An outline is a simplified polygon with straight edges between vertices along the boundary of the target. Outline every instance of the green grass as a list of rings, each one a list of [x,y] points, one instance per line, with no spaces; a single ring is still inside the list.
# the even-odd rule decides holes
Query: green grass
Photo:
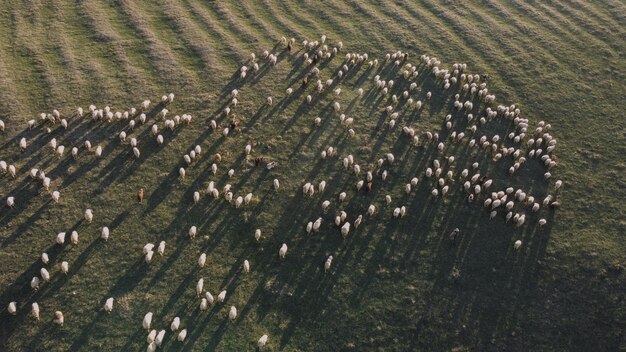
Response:
[[[127,351],[147,348],[141,322],[147,311],[154,312],[153,329],[167,329],[164,350],[254,350],[259,336],[269,334],[269,350],[305,351],[332,350],[555,350],[624,350],[626,318],[624,263],[626,164],[624,100],[625,5],[618,2],[555,1],[550,3],[495,0],[471,4],[455,1],[372,1],[326,2],[271,0],[251,3],[187,1],[176,3],[89,0],[77,2],[58,1],[4,3],[0,12],[0,117],[8,127],[0,136],[0,159],[18,167],[18,179],[0,175],[0,345],[2,351],[42,350]],[[323,95],[312,105],[302,104],[307,93],[300,92],[301,57],[282,52],[279,64],[260,78],[233,79],[252,51],[270,50],[282,36],[314,40],[326,33],[330,45],[343,40],[344,52],[319,73],[324,81],[341,65],[346,52],[369,53],[371,60],[394,50],[408,51],[415,65],[422,53],[439,57],[446,68],[455,62],[467,62],[471,73],[489,74],[489,92],[497,95],[497,104],[518,104],[534,129],[540,119],[550,123],[558,144],[553,178],[565,180],[559,210],[528,214],[527,226],[515,229],[500,216],[490,221],[488,212],[478,204],[467,205],[456,181],[446,199],[432,199],[424,170],[437,155],[433,145],[411,146],[401,127],[411,125],[422,136],[428,130],[447,135],[440,117],[452,112],[457,130],[465,128],[463,114],[450,111],[455,89],[444,93],[422,67],[417,98],[432,90],[434,98],[419,112],[408,110],[390,130],[381,111],[389,99],[370,92],[373,77],[388,66],[360,70],[341,82],[340,104],[355,121],[356,137],[349,137],[331,108],[332,94]],[[157,102],[168,91],[177,94],[169,115],[193,114],[194,122],[166,132],[162,120],[157,122],[166,142],[158,147],[149,130],[154,120],[129,132],[126,123],[71,119],[67,131],[55,124],[47,135],[41,127],[25,131],[26,121],[55,108],[66,114],[91,104],[122,112],[148,98]],[[495,163],[463,145],[451,145],[444,155],[456,155],[454,173],[481,159],[481,172],[496,180],[491,190],[522,186],[541,199],[553,187],[542,179],[543,168],[531,160],[512,179],[507,173],[511,158]],[[320,160],[319,152],[331,144],[342,158],[352,153],[364,173],[375,168],[376,160],[392,150],[397,159],[384,183],[376,176],[372,193],[355,192],[356,177],[342,169],[339,159]],[[204,196],[198,205],[192,204],[193,191],[205,191],[210,180],[220,189],[229,182],[236,196],[254,192],[253,204],[240,208]],[[207,128],[211,119],[226,124],[221,112],[232,87],[242,92],[235,113],[243,129],[225,138]],[[346,210],[350,222],[374,203],[379,211],[343,240],[332,222],[339,210]],[[194,286],[200,277],[214,296],[226,288],[227,301],[200,313]],[[26,175],[33,166],[45,170],[62,197],[59,205]],[[34,293],[29,281],[41,269],[40,253],[49,253],[52,280]],[[183,181],[177,178],[183,155],[199,143],[204,150]],[[167,241],[165,255],[145,265],[141,251],[145,243]],[[123,129],[138,140],[142,155],[138,160],[116,136]],[[53,245],[57,232],[78,230],[79,245]],[[303,198],[302,184],[322,180],[328,183],[325,193]],[[168,325],[176,315],[189,333],[184,343],[177,342]],[[503,133],[512,127],[499,119],[480,128],[477,135]],[[59,161],[44,145],[53,137],[66,147],[66,155]],[[270,171],[253,165],[256,155],[279,161],[279,167]],[[325,221],[319,234],[307,236],[304,225],[322,215]],[[86,139],[104,148],[103,158],[96,159],[81,147]],[[446,235],[457,226],[464,234],[456,246],[450,244]],[[400,220],[390,218],[393,208],[406,204],[408,215]],[[40,304],[42,320],[36,323],[29,315],[31,302]],[[51,322],[55,309],[65,312],[65,325],[60,328]],[[407,196],[403,187],[414,176],[421,178],[416,190]],[[216,152],[223,156],[216,176],[209,171]],[[112,314],[101,311],[106,298],[116,298]],[[27,152],[19,153],[17,141],[24,135],[30,142]],[[10,301],[18,301],[18,316],[10,316],[5,309]],[[137,206],[134,195],[141,186],[146,190],[144,204]],[[231,304],[239,309],[239,317],[232,323],[226,318]],[[286,259],[280,262],[277,254],[282,242],[290,246]],[[98,238],[103,225],[112,229],[108,243]],[[85,207],[95,210],[91,225],[82,220]],[[185,235],[192,224],[200,231],[194,241]],[[201,270],[196,263],[200,254],[207,253],[207,265]],[[70,262],[67,277],[58,270],[60,261]],[[242,151],[247,143],[253,146],[252,158],[245,158]],[[333,268],[325,274],[323,264],[333,254]],[[7,196],[16,196],[15,209],[5,207]],[[72,146],[82,149],[77,161],[69,155]],[[320,203],[331,199],[331,209],[323,215]],[[254,242],[254,229],[263,229],[262,241]],[[338,204],[337,194],[346,190],[348,201]],[[541,216],[550,221],[543,229],[535,225]],[[252,272],[243,275],[241,268],[247,258]],[[274,177],[281,181],[280,193],[271,188]],[[516,239],[525,241],[521,251],[512,250]],[[268,95],[275,97],[274,107],[263,106]],[[394,78],[399,93],[408,83]],[[367,92],[362,100],[355,96],[359,86]],[[313,126],[314,116],[322,116],[322,126]],[[394,198],[390,207],[383,202],[386,193]],[[285,88],[294,87],[293,97],[285,98]]]

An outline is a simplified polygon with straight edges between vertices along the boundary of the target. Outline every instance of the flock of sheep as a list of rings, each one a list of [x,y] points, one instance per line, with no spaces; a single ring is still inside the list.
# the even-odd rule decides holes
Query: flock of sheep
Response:
[[[347,91],[341,87],[342,80],[355,71],[386,65],[393,68],[387,75],[376,75],[373,80],[356,89],[356,99],[362,99],[367,91],[383,98],[387,105],[380,111],[388,129],[394,129],[405,112],[420,110],[431,101],[433,94],[455,91],[453,109],[457,111],[442,117],[442,128],[438,131],[418,131],[409,124],[402,126],[402,137],[414,146],[432,145],[436,147],[436,154],[423,171],[405,182],[404,191],[410,195],[420,183],[427,184],[432,198],[446,197],[450,192],[461,192],[469,203],[479,204],[486,208],[490,220],[500,215],[515,228],[528,223],[527,214],[550,210],[560,205],[557,195],[563,181],[557,180],[551,185],[549,194],[540,197],[520,188],[508,187],[493,190],[494,180],[487,175],[479,172],[480,164],[476,162],[461,170],[455,169],[456,156],[446,153],[453,146],[462,146],[481,153],[494,162],[508,165],[508,173],[513,176],[526,162],[539,162],[545,168],[543,177],[547,183],[553,181],[551,169],[557,165],[554,153],[558,141],[550,133],[551,125],[541,121],[532,127],[517,105],[494,105],[495,96],[489,92],[484,76],[469,73],[466,64],[456,63],[445,69],[437,58],[423,55],[414,64],[406,52],[387,53],[382,60],[371,59],[367,53],[341,53],[343,49],[341,41],[329,46],[324,35],[319,40],[303,41],[299,46],[294,39],[280,38],[281,45],[271,52],[267,50],[258,55],[253,53],[239,71],[238,87],[230,92],[226,106],[216,117],[228,121],[235,113],[239,99],[245,99],[245,94],[239,90],[260,70],[260,65],[277,66],[279,54],[291,55],[301,61],[302,68],[306,73],[300,84],[306,104],[317,104],[322,94],[328,93],[332,100],[330,116],[318,116],[312,122],[313,129],[319,127],[323,119],[336,119],[348,136],[354,136],[361,125],[360,120],[368,117],[350,116],[336,99]],[[102,108],[91,105],[86,111],[80,108],[67,115],[55,110],[27,122],[27,129],[39,128],[48,133],[59,124],[66,129],[70,119],[89,119],[123,123],[125,128],[116,136],[134,158],[141,158],[141,146],[132,134],[134,129],[140,125],[152,123],[150,130],[158,146],[164,143],[163,128],[172,130],[191,123],[193,119],[191,114],[171,117],[167,108],[174,100],[174,93],[163,96],[157,105],[146,99],[136,108],[115,112],[107,106]],[[354,177],[354,192],[371,190],[375,177],[384,183],[392,166],[402,161],[392,153],[383,153],[373,166],[359,165],[353,155],[341,155],[335,146],[325,146],[319,153],[320,158],[337,163]],[[360,213],[351,215],[342,210],[331,219],[341,236],[347,237],[369,218],[383,212],[393,220],[412,215],[406,204],[395,204],[391,194],[384,197],[385,208],[371,204]],[[192,201],[197,204],[203,197],[222,198],[236,208],[248,206],[254,198],[253,193],[239,194],[230,184],[218,185],[210,181],[206,190],[194,192]],[[321,202],[320,215],[301,225],[307,235],[319,232],[332,203],[343,203],[351,190],[346,190]],[[220,167],[221,154],[205,155],[200,145],[195,145],[182,157],[185,166],[178,169],[179,179],[185,179],[187,168],[199,158],[212,158],[211,172],[214,176]],[[163,342],[167,330],[153,330],[153,312],[147,312],[141,325],[147,332],[148,351],[155,351]],[[215,298],[204,286],[204,280],[200,277],[195,288],[201,310],[205,311],[212,305],[225,302],[227,291],[223,290]],[[54,203],[61,201],[61,191],[51,189],[51,179],[43,169],[33,168],[25,174],[49,193]],[[507,135],[480,135],[477,129],[495,119],[505,121],[514,127]],[[46,253],[42,253],[40,274],[32,278],[30,286],[35,291],[50,280],[52,266]],[[78,159],[86,153],[102,158],[103,148],[85,140],[71,148],[71,158]],[[327,181],[313,182],[302,180],[302,194],[307,197],[329,197],[325,192]],[[236,122],[224,123],[209,118],[208,127],[226,138],[237,128]],[[155,252],[162,257],[165,253],[166,241],[157,244],[147,243],[142,250],[145,262],[151,263]],[[176,316],[170,324],[170,330],[179,342],[185,340],[188,332],[180,318]],[[57,245],[78,244],[79,232],[59,232],[54,239]],[[15,164],[0,160],[0,173],[12,179],[21,177]],[[420,90],[417,79],[424,74],[435,80],[438,90],[425,92]],[[278,92],[264,100],[267,107],[293,95],[295,87],[289,87],[282,95]],[[342,61],[339,68],[324,79],[319,63],[331,61]],[[64,159],[66,147],[53,138],[48,143],[49,151]],[[23,200],[9,194],[5,198],[6,207],[2,212],[8,212]],[[17,298],[8,305],[8,313],[15,315],[21,309],[26,309]],[[21,158],[27,158],[30,152],[28,139],[19,139]],[[105,226],[99,230],[102,241],[115,240],[115,235]],[[110,312],[115,309],[115,297],[105,297],[103,311]],[[83,215],[86,222],[91,224],[99,209],[85,209]],[[40,320],[40,307],[36,301],[29,305],[33,319]],[[53,322],[60,325],[65,323],[64,314],[54,309]],[[284,243],[276,250],[280,259],[288,254],[288,244]],[[332,255],[323,260],[324,271],[330,270],[335,259]],[[227,318],[234,321],[239,316],[235,305],[228,310]],[[268,334],[258,338],[258,349],[263,349],[268,342]],[[252,145],[248,144],[240,150],[247,157],[253,157]],[[71,264],[65,261],[57,265],[61,273],[67,273]],[[195,225],[185,230],[191,240],[199,231]],[[280,179],[273,179],[271,186],[277,192],[281,191]],[[251,270],[250,260],[245,259],[242,270],[245,274]],[[198,266],[205,267],[206,253],[198,257]],[[262,230],[257,228],[253,235],[256,241],[261,241]],[[539,226],[546,226],[547,220],[542,217],[537,220]],[[516,251],[524,244],[518,239],[513,245]],[[270,169],[277,166],[277,162],[263,163]],[[226,172],[231,178],[237,170],[231,169]],[[0,131],[5,131],[5,123],[0,120]],[[465,128],[456,130],[462,119]],[[142,202],[142,188],[136,197]],[[459,228],[449,236],[456,238]]]

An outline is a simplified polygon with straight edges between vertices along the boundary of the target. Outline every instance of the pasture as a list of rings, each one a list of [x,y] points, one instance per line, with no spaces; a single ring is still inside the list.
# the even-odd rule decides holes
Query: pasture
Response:
[[[5,1],[0,9],[0,160],[14,166],[17,175],[0,174],[0,351],[133,351],[146,349],[148,331],[141,326],[147,312],[154,313],[150,330],[166,330],[163,343],[158,349],[175,351],[254,351],[261,335],[269,336],[265,351],[549,350],[614,351],[626,348],[625,247],[622,236],[626,233],[626,4],[616,1]],[[483,205],[492,192],[521,189],[542,205],[537,212],[516,199],[511,213],[526,215],[523,225],[506,218],[508,210]],[[558,142],[550,157],[557,164],[548,170],[543,160],[529,156],[528,140],[547,132]],[[463,88],[461,72],[479,76],[496,100],[491,103]],[[433,67],[453,71],[456,63],[468,64],[457,74],[458,81],[445,90],[443,76],[433,75]],[[139,109],[129,117],[95,117],[88,110],[109,107],[112,113]],[[155,253],[147,264],[143,246],[165,242],[163,254]],[[208,290],[216,298],[226,290],[225,301],[199,307]],[[51,179],[48,190],[29,174],[34,167]],[[511,107],[511,116],[486,117],[488,108]],[[169,326],[176,316],[187,333],[183,342]],[[507,136],[520,136],[520,118],[528,119],[528,131],[517,143]],[[495,156],[503,146],[520,151],[520,156]],[[66,148],[61,158],[49,147],[52,139]],[[192,115],[171,129],[165,126],[175,116]],[[30,287],[45,267],[51,279]],[[307,233],[307,223],[322,219],[319,231]],[[55,108],[62,116],[43,122],[39,113],[51,114]],[[147,99],[146,122],[140,123],[140,104]],[[320,49],[332,57],[306,62]],[[249,204],[235,205],[237,197],[252,194]],[[306,182],[316,186],[312,197],[302,192]],[[55,311],[63,311],[63,326],[53,323]],[[425,175],[440,161],[442,175]],[[456,108],[455,95],[474,106]],[[31,306],[39,304],[40,321],[33,319]],[[114,298],[112,311],[102,309],[109,296]],[[264,58],[263,51],[276,55],[276,65]],[[521,157],[527,158],[512,175],[510,169]],[[493,184],[480,192],[473,189],[491,179]],[[344,237],[340,226],[347,220],[352,226]],[[65,244],[56,244],[58,233],[66,232]],[[537,134],[540,120],[552,126]],[[189,164],[182,157],[201,150]],[[93,209],[93,221],[86,221],[85,209]],[[448,235],[459,227],[460,235],[454,242]],[[71,231],[77,231],[80,240],[70,244]],[[230,306],[237,307],[237,318],[229,319]],[[394,217],[394,210],[404,207],[406,215]],[[348,217],[335,225],[335,217],[344,212]],[[282,37],[295,39],[290,51]],[[326,43],[309,48],[302,41]],[[69,263],[67,273],[61,273],[61,262]],[[52,191],[61,192],[58,202],[52,200]],[[206,254],[206,264],[199,266],[199,256]],[[198,280],[204,279],[200,295],[197,294]],[[208,189],[212,186],[220,193],[215,198]],[[136,192],[145,189],[141,205]],[[17,312],[5,308],[16,301]],[[387,92],[375,82],[384,79]],[[278,249],[288,245],[284,259]],[[136,138],[137,157],[130,144]],[[171,103],[160,98],[174,94]]]

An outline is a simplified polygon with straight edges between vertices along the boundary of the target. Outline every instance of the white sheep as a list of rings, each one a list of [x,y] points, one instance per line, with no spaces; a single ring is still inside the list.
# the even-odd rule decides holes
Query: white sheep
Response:
[[[36,276],[34,276],[31,280],[30,284],[31,288],[35,291],[38,290],[40,282],[39,278]]]
[[[157,345],[153,343],[156,337],[157,331],[155,330],[151,330],[147,337],[147,343],[151,345]],[[150,349],[150,346],[149,347]]]
[[[61,271],[63,274],[67,274],[69,271],[69,263],[67,261],[63,261],[60,266],[61,270]]]
[[[241,206],[243,203],[243,197],[239,196],[238,196],[235,201],[235,207],[237,208],[241,207]]]
[[[62,312],[60,311],[56,311],[54,315],[54,320],[52,321],[56,324],[63,326],[64,324],[64,316]]]
[[[9,314],[14,315],[16,315],[17,311],[16,301],[15,303],[15,301],[11,301],[8,306],[8,310]]]
[[[114,299],[115,298],[111,297],[107,299],[104,305],[104,308],[105,312],[109,313],[111,312],[113,308]]]
[[[316,232],[318,232],[322,222],[322,218],[320,217],[313,223],[312,230]]]
[[[78,231],[72,231],[71,236],[71,243],[75,245],[79,243]]]
[[[350,230],[350,224],[351,223],[347,222],[341,227],[341,233],[344,238],[347,237],[348,234]]]
[[[105,227],[102,228],[101,233],[101,237],[104,241],[108,241],[108,240],[110,233],[109,228],[105,226]]]
[[[44,265],[47,265],[49,262],[49,258],[48,254],[44,252],[41,256],[41,260]]]
[[[324,267],[326,273],[330,268],[332,264],[333,258],[333,256],[329,256],[325,262]]]
[[[31,313],[34,318],[38,321],[40,320],[40,311],[39,306],[37,302],[33,302],[35,303],[32,303],[32,308]]]
[[[178,335],[177,339],[179,342],[183,342],[185,339],[187,335],[187,329],[182,329]]]
[[[52,200],[56,203],[58,203],[60,198],[60,192],[58,191],[53,191],[51,197],[52,195]]]
[[[61,232],[59,233],[58,233],[55,240],[57,244],[62,245],[63,245],[65,241],[66,234],[65,232]]]
[[[227,292],[225,289],[218,294],[217,301],[219,303],[223,303],[225,300]]]
[[[520,240],[516,240],[518,241],[515,241],[514,245],[514,249],[517,250],[521,247],[522,243],[522,241]]]
[[[231,321],[235,320],[237,316],[237,310],[235,306],[231,306],[228,316]]]
[[[193,200],[196,205],[200,200],[200,193],[196,191],[195,191],[193,195]]]
[[[92,222],[93,218],[93,213],[91,209],[86,209],[84,213],[84,217],[87,222],[90,223]]]
[[[260,351],[262,351],[265,347],[268,341],[268,335],[264,334],[258,341],[257,345]]]
[[[284,259],[288,249],[287,245],[284,243],[283,243],[279,250],[279,257],[282,259]]]
[[[145,314],[142,325],[144,330],[150,330],[153,314],[152,312],[149,312]]]
[[[193,239],[193,237],[194,239],[197,233],[197,227],[195,226],[191,226],[188,232],[189,237]]]
[[[40,270],[40,274],[44,282],[48,282],[50,279],[50,275],[46,268],[41,268]]]
[[[180,325],[180,319],[179,317],[175,317],[172,322],[170,326],[170,328],[172,332],[176,332],[179,329]]]
[[[165,330],[161,330],[157,335],[154,342],[155,342],[156,346],[161,346],[162,342],[163,342],[164,336],[166,331]]]
[[[243,267],[244,274],[245,273],[249,273],[250,269],[250,264],[248,260],[244,260]]]
[[[202,294],[203,289],[204,291],[204,279],[201,278],[196,285],[196,296],[200,297]]]

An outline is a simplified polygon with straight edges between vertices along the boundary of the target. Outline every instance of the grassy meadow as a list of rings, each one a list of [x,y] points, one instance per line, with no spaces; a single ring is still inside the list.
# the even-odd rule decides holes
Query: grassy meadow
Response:
[[[148,346],[141,319],[153,311],[152,329],[167,331],[161,349],[171,351],[255,351],[260,336],[269,335],[268,351],[616,351],[626,349],[626,244],[626,112],[626,5],[619,1],[556,0],[552,1],[490,0],[476,2],[424,0],[400,1],[237,1],[19,0],[0,5],[0,119],[7,125],[0,135],[0,159],[17,167],[17,178],[0,175],[0,351],[142,351]],[[466,112],[453,110],[454,94],[464,95],[458,83],[446,91],[419,59],[422,54],[438,58],[447,70],[455,63],[467,63],[469,73],[487,75],[489,94],[496,94],[495,106],[517,104],[533,132],[540,120],[552,125],[550,132],[558,141],[551,180],[545,181],[540,161],[532,158],[510,177],[511,156],[495,162],[480,149],[446,141],[452,131],[469,133]],[[469,204],[459,180],[461,171],[479,161],[478,172],[495,180],[488,192],[522,187],[540,201],[554,192],[554,180],[563,179],[558,209],[525,210],[527,218],[522,228],[506,222],[503,211],[491,220],[482,197]],[[97,121],[89,117],[70,117],[78,106],[109,106],[113,112],[137,108],[145,98],[152,101],[147,123],[129,129],[127,121]],[[341,41],[344,47],[336,57],[316,63],[321,73],[304,88],[300,83],[307,72],[301,42],[317,40],[324,34],[330,49]],[[436,181],[423,175],[426,168],[447,156],[455,156],[454,164],[443,166],[455,174],[446,197],[430,195]],[[419,85],[410,96],[425,103],[420,110],[399,103],[397,124],[392,129],[384,109],[414,81]],[[159,116],[161,95],[175,93],[166,118],[191,113],[193,122],[168,130]],[[409,82],[384,55],[399,50],[410,54],[407,62],[416,65],[420,75]],[[347,53],[367,53],[378,66],[356,65],[341,81],[335,77]],[[195,286],[200,277],[213,296],[226,289],[226,300],[201,312]],[[474,137],[506,135],[514,130],[512,122],[498,117],[479,127]],[[28,174],[33,167],[44,170],[61,197],[58,204]],[[68,128],[48,122],[27,130],[27,122],[55,109],[68,118]],[[343,210],[351,223],[361,213],[364,222],[344,239],[332,221]],[[51,280],[35,291],[30,288],[31,278],[40,274],[42,252],[49,254]],[[237,209],[221,195],[225,184],[231,184],[235,198],[253,192],[253,202]],[[145,244],[166,241],[165,253],[146,264],[141,250]],[[256,53],[259,70],[240,80],[239,67],[249,63],[250,52]],[[79,244],[55,245],[56,233],[78,231]],[[341,103],[341,112],[354,119],[352,137],[333,109],[334,101]],[[344,169],[340,161],[350,153],[362,169],[359,177]],[[374,174],[372,191],[357,191],[354,186],[370,169]],[[425,131],[438,132],[447,145],[443,153],[425,139]],[[177,315],[188,334],[180,343],[168,326]],[[396,82],[386,97],[374,87],[374,76]],[[141,156],[135,159],[128,141],[119,141],[120,130],[137,139]],[[303,196],[303,184],[327,182],[324,192]],[[239,91],[238,104],[227,118],[223,112],[235,87]],[[337,98],[330,89],[315,92],[317,78],[343,90]],[[319,233],[308,235],[304,226],[319,217],[324,219]],[[182,157],[199,144],[203,152],[187,167]],[[47,145],[53,137],[67,149],[59,159]],[[86,139],[104,149],[99,159],[82,147]],[[422,141],[415,147],[401,129],[410,125]],[[279,163],[273,170],[254,165],[256,156]],[[222,133],[232,116],[240,122],[237,130],[224,137]],[[278,55],[275,67],[260,57],[265,49]],[[149,128],[156,122],[165,142],[159,146]],[[396,162],[377,168],[377,160],[392,152]],[[282,36],[297,39],[291,53],[279,42]],[[41,306],[40,322],[29,316],[33,301]],[[205,194],[210,181],[220,190],[219,200]],[[319,158],[328,145],[338,149],[337,157]],[[457,226],[463,234],[454,245],[447,236]],[[115,297],[113,312],[105,313],[102,307],[108,297]],[[66,317],[62,327],[51,322],[57,309]],[[393,219],[393,209],[406,205],[406,217]],[[473,115],[482,116],[486,104],[475,101]],[[238,317],[232,322],[227,318],[230,305],[238,308]],[[417,176],[419,183],[408,195],[404,186]],[[216,174],[210,170],[217,152],[222,157]],[[279,260],[278,251],[283,242],[289,247],[286,257]],[[82,213],[93,208],[94,221],[87,224]],[[99,237],[104,225],[112,232],[106,242]],[[5,307],[16,300],[17,315],[10,315]],[[141,206],[135,201],[138,189],[146,189]],[[199,229],[195,240],[186,235],[192,225]],[[452,114],[453,129],[446,128],[443,117]],[[67,275],[58,270],[62,261],[70,263]],[[198,267],[200,253],[207,253],[206,266]],[[335,260],[327,273],[324,263],[331,254]],[[243,260],[250,260],[250,273],[242,273]],[[370,203],[378,209],[372,217],[365,213]],[[29,142],[24,152],[17,145],[22,137]],[[16,197],[13,209],[5,205],[8,196]],[[192,201],[195,191],[203,193],[198,205]],[[74,145],[80,150],[76,160],[69,153]],[[261,241],[254,241],[255,229],[262,229]],[[340,191],[348,193],[345,202],[337,202]],[[332,201],[328,212],[321,209],[324,200]],[[246,144],[253,146],[250,157],[243,154]],[[274,179],[281,181],[278,193],[271,185]],[[519,239],[524,243],[517,252],[512,244]],[[179,178],[179,167],[186,167],[185,179]],[[215,132],[209,127],[212,119],[220,126]],[[390,172],[383,183],[381,170]]]

